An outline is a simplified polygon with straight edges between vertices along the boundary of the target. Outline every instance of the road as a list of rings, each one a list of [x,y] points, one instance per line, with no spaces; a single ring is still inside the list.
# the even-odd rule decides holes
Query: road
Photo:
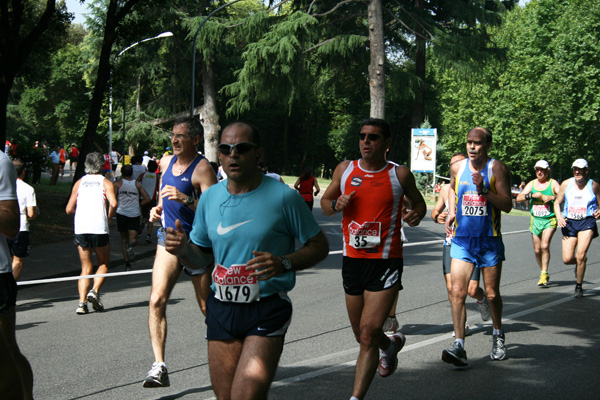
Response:
[[[583,299],[573,299],[574,278],[573,268],[561,262],[561,233],[556,234],[551,247],[550,289],[536,287],[539,272],[533,253],[527,217],[503,215],[503,229],[507,255],[502,278],[506,340],[509,359],[493,363],[489,357],[491,346],[491,325],[481,321],[473,299],[468,300],[468,317],[473,334],[467,337],[466,344],[470,366],[461,369],[441,362],[441,351],[452,344],[450,308],[441,269],[442,227],[433,223],[428,215],[419,227],[406,229],[405,266],[397,314],[401,329],[407,336],[407,344],[399,356],[398,371],[387,379],[375,377],[367,398],[418,399],[501,399],[596,399],[600,390],[600,259],[597,239],[590,248]],[[143,389],[141,383],[153,360],[147,329],[147,320],[150,274],[113,276],[105,282],[103,299],[107,312],[76,316],[77,292],[75,282],[60,282],[20,287],[17,311],[17,338],[22,351],[32,363],[35,381],[35,399],[213,399],[208,370],[204,322],[194,298],[192,284],[183,276],[171,296],[168,308],[167,364],[170,374],[171,388]],[[348,399],[351,393],[354,364],[358,351],[346,314],[340,273],[341,259],[340,215],[325,219],[316,205],[314,214],[328,237],[333,254],[316,267],[298,274],[297,285],[290,295],[294,305],[294,314],[276,377],[270,392],[270,399]],[[151,268],[153,246],[144,243],[137,249],[141,256],[133,267],[139,270]],[[77,271],[79,264],[64,266],[59,254],[56,260],[44,260]],[[63,252],[75,254],[75,248],[68,242]],[[112,266],[120,253],[114,247]],[[110,271],[121,272],[124,267],[118,266]]]

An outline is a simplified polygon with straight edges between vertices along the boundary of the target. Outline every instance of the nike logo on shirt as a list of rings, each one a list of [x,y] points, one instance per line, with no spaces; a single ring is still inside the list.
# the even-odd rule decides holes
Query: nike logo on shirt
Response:
[[[222,227],[221,222],[220,222],[218,227],[217,229],[217,233],[220,235],[224,235],[245,224],[254,220],[249,220],[247,221],[246,221],[239,223],[226,227]]]

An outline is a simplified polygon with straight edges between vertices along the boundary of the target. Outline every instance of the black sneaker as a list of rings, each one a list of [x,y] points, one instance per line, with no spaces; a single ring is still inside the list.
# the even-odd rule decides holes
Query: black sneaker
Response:
[[[104,311],[104,307],[100,299],[100,295],[94,290],[93,289],[88,292],[87,296],[87,300],[91,303],[94,310],[98,312],[103,311]]]
[[[575,286],[574,297],[577,298],[581,298],[585,295],[583,295],[583,290],[581,285],[577,285]]]
[[[130,262],[126,262],[125,265],[125,271],[131,271],[132,269],[132,264]]]
[[[154,362],[151,369],[143,383],[143,387],[147,388],[164,387],[170,387],[170,382],[167,369],[164,363]]]
[[[458,343],[460,342],[455,341],[452,348],[444,350],[442,354],[442,359],[444,362],[453,364],[456,366],[468,366],[466,350]]]

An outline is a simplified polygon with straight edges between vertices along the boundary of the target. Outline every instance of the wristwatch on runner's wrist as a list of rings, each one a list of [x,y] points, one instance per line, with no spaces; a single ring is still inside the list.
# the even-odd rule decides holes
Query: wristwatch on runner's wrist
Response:
[[[193,197],[189,196],[186,198],[185,205],[187,205],[188,206],[193,204],[194,202],[194,201]]]
[[[291,271],[292,269],[292,264],[290,260],[286,257],[284,256],[280,256],[281,258],[282,265],[285,271]]]
[[[481,190],[478,194],[480,195],[487,194],[489,191],[487,187],[485,186],[483,186],[483,188]]]
[[[337,199],[332,201],[331,205],[332,209],[336,212],[339,213],[343,210],[337,210],[336,207]]]

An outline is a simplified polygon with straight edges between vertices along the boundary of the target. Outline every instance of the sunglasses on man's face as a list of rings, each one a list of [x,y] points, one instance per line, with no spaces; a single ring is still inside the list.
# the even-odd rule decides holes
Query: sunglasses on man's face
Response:
[[[235,150],[237,154],[244,154],[248,152],[253,148],[258,148],[258,145],[250,142],[241,142],[233,145],[222,143],[218,145],[218,150],[221,154],[226,155],[230,155],[233,150]]]
[[[375,134],[371,134],[359,133],[358,135],[360,140],[362,141],[366,141],[364,140],[367,139],[370,141],[378,141],[382,136],[383,135]]]

